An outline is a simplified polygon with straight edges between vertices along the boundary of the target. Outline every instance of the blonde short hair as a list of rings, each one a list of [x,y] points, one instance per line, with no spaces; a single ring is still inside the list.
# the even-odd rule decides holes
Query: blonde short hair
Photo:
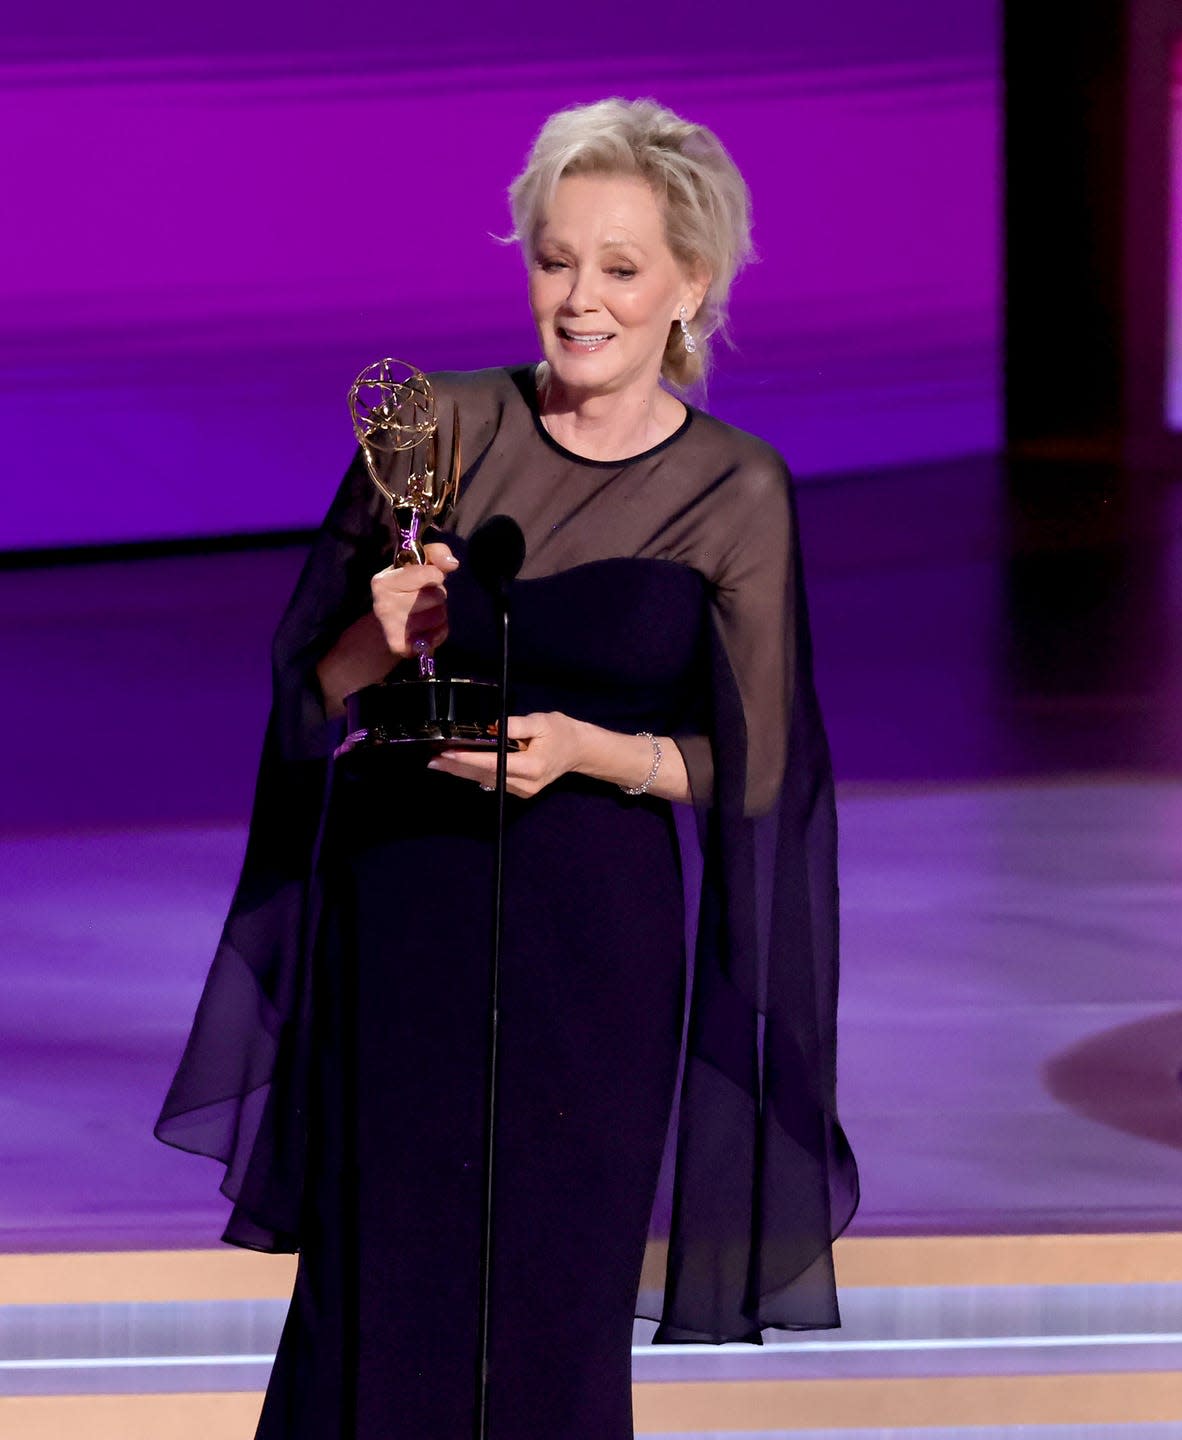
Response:
[[[508,189],[516,240],[525,248],[531,246],[545,209],[562,177],[579,174],[616,174],[643,177],[664,207],[666,238],[677,261],[691,274],[702,268],[712,277],[691,329],[698,348],[692,356],[686,351],[680,325],[674,322],[665,346],[661,375],[681,389],[703,380],[709,365],[709,337],[725,330],[729,292],[736,274],[751,257],[749,188],[718,138],[708,128],[688,122],[649,98],[634,101],[612,98],[559,111],[545,122],[535,141],[524,168]]]

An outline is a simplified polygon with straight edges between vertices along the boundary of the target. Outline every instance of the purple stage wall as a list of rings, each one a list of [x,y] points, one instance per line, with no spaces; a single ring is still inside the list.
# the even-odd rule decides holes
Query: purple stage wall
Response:
[[[869,0],[841,0],[826,7],[747,6],[723,32],[717,7],[558,13],[457,4],[393,41],[391,6],[349,6],[347,28],[271,3],[171,17],[150,6],[53,8],[54,36],[36,19],[3,21],[0,93],[5,220],[0,232],[0,456],[8,499],[0,511],[0,549],[258,531],[315,523],[351,450],[344,395],[355,371],[384,352],[405,355],[430,368],[515,362],[535,354],[518,255],[490,237],[508,228],[504,190],[544,116],[560,106],[609,94],[652,95],[718,130],[752,184],[761,262],[741,281],[733,309],[738,351],[720,357],[710,408],[774,441],[800,475],[989,451],[999,440],[999,90],[995,0],[918,0],[885,8]]]

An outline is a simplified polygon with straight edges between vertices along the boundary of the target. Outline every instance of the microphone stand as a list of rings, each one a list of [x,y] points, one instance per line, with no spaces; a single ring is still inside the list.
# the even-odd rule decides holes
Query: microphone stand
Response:
[[[485,1146],[483,1180],[483,1227],[479,1276],[475,1440],[487,1440],[489,1381],[490,1305],[494,1220],[495,1134],[496,1118],[500,967],[503,939],[504,901],[504,842],[505,838],[509,639],[510,629],[509,580],[502,577],[497,588],[500,614],[501,640],[500,710],[497,734],[497,768],[495,790],[496,819],[492,943],[490,960],[485,1111]]]

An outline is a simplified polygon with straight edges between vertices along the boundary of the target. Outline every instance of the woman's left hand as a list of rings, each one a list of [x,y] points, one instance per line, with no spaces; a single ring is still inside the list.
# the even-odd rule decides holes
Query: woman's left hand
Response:
[[[508,737],[520,743],[521,749],[507,753],[506,787],[509,793],[522,798],[531,797],[564,774],[577,769],[582,756],[582,723],[561,712],[540,712],[508,718]],[[490,789],[496,781],[497,757],[494,751],[445,751],[429,762],[429,768],[475,781]]]

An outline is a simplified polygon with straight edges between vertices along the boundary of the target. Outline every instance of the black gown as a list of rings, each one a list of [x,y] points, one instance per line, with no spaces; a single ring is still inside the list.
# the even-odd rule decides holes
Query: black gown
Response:
[[[468,459],[448,538],[462,565],[448,581],[450,636],[437,661],[459,674],[495,675],[498,637],[491,604],[463,563],[467,536],[491,513],[512,513],[527,537],[527,560],[514,590],[512,713],[554,709],[620,731],[673,735],[685,759],[698,815],[702,868],[687,1025],[683,860],[670,804],[572,775],[509,807],[490,1369],[492,1440],[624,1440],[632,1435],[628,1346],[650,1229],[667,1261],[657,1340],[757,1340],[764,1326],[819,1327],[838,1323],[829,1244],[856,1206],[857,1174],[835,1114],[836,890],[832,779],[812,683],[802,581],[786,470],[771,449],[695,410],[662,446],[620,463],[590,462],[559,447],[540,426],[532,368],[432,376],[444,418],[458,403]],[[242,878],[180,1068],[157,1129],[164,1140],[223,1159],[235,1208],[226,1239],[259,1248],[300,1250],[296,1287],[258,1432],[265,1439],[469,1435],[474,1394],[493,799],[470,782],[433,772],[328,763],[340,730],[324,718],[315,664],[368,605],[368,579],[389,554],[389,527],[360,461],[347,474],[275,638],[273,707]]]

